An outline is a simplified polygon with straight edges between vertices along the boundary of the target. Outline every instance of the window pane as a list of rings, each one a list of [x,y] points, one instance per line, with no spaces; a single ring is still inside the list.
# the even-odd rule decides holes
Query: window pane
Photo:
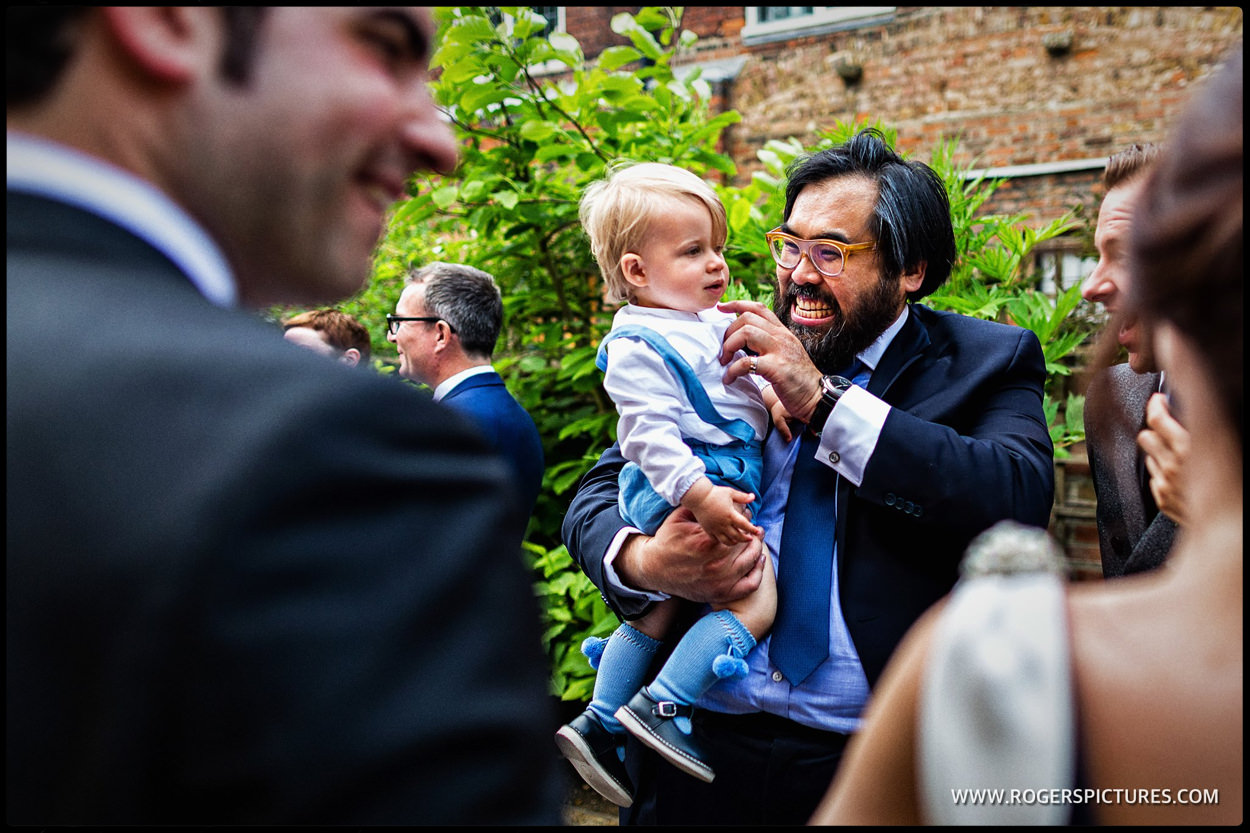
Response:
[[[532,10],[541,15],[547,20],[547,26],[542,33],[548,35],[558,30],[559,14],[558,7],[530,7]]]
[[[559,7],[528,7],[533,11],[542,16],[547,22],[546,26],[541,32],[536,34],[549,35],[559,30]],[[506,19],[511,20],[511,16],[503,14],[498,7],[487,7],[489,11],[489,18],[492,24],[497,26]]]
[[[762,23],[813,14],[814,7],[758,7],[758,21]]]

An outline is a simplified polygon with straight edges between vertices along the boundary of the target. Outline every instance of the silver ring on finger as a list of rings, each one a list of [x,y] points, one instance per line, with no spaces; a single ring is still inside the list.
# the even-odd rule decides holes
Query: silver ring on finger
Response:
[[[758,368],[758,356],[752,356],[750,360],[750,366],[749,373],[753,375],[757,374]]]

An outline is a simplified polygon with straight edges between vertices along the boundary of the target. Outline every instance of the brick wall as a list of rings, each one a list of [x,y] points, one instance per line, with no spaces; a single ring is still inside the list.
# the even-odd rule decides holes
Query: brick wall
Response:
[[[1132,142],[1161,141],[1192,85],[1216,64],[1220,55],[1241,35],[1241,9],[1195,8],[1150,9],[1014,7],[972,8],[899,8],[892,23],[797,41],[754,47],[734,87],[734,105],[744,117],[733,153],[745,171],[754,167],[753,152],[768,138],[792,135],[814,141],[817,130],[843,118],[879,118],[898,129],[900,147],[923,158],[941,137],[960,136],[960,161],[986,168],[1101,158]],[[1019,205],[1041,218],[1055,217],[1077,200],[1089,204],[1086,178],[1075,174],[1038,182],[1024,181],[1012,195]],[[860,82],[848,85],[832,70],[838,60],[854,60],[864,69]],[[1045,36],[1071,34],[1070,51],[1053,57],[1042,43]]]
[[[741,112],[743,121],[729,131],[726,151],[736,160],[743,181],[759,166],[754,153],[769,139],[796,137],[808,144],[838,120],[879,119],[898,130],[900,148],[923,159],[941,137],[960,136],[960,162],[991,168],[1103,158],[1132,142],[1161,141],[1194,82],[1206,75],[1242,33],[1242,9],[1235,7],[897,7],[889,22],[757,45],[743,44],[744,7],[686,7],[683,24],[701,37],[693,52],[677,62],[694,63],[734,57],[746,58],[737,76],[719,90],[725,105]],[[1049,221],[1076,203],[1095,208],[1088,173],[1074,172],[1027,178],[996,196],[1008,207]],[[612,15],[641,7],[567,7],[565,28],[579,40],[587,57],[626,41],[609,29]],[[858,83],[843,82],[834,66],[852,60],[864,69]],[[1053,56],[1044,45],[1048,38],[1069,38],[1069,49]]]

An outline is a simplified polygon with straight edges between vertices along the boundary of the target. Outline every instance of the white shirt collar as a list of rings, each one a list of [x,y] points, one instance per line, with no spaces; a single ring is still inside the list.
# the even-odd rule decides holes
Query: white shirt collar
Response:
[[[10,130],[6,132],[7,190],[43,196],[83,209],[119,225],[147,242],[172,260],[210,302],[224,308],[237,305],[237,285],[224,255],[205,230],[165,194],[148,182],[97,158],[49,140]]]
[[[487,364],[473,367],[460,372],[446,379],[435,388],[433,396],[434,401],[439,401],[464,380],[472,376],[481,374],[494,372],[493,365]]]
[[[903,310],[896,319],[873,343],[858,354],[857,358],[872,371],[876,370],[877,365],[894,338],[903,327],[910,312],[909,305],[904,304]]]

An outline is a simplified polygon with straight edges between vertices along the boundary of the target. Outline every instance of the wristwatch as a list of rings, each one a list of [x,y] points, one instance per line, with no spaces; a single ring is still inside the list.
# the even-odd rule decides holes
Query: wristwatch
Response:
[[[821,383],[821,397],[817,403],[807,426],[809,431],[816,436],[820,435],[830,414],[842,395],[853,383],[845,377],[834,375],[823,376]]]

